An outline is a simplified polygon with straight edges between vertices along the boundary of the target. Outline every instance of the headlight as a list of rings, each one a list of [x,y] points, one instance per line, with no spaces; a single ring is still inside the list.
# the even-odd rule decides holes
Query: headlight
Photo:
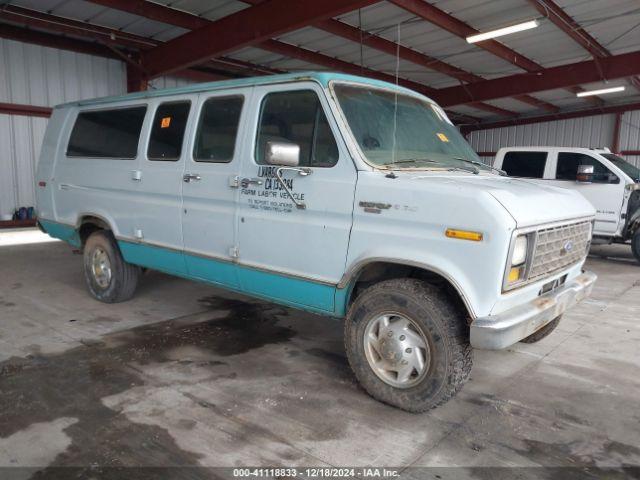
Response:
[[[527,258],[528,243],[526,235],[517,236],[514,247],[511,264],[512,266],[516,266],[521,265],[525,263]]]

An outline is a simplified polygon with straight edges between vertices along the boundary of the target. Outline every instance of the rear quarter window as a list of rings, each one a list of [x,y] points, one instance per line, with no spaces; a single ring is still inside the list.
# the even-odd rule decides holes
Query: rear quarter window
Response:
[[[510,151],[506,153],[503,160],[502,168],[509,176],[529,178],[543,178],[547,159],[547,152]]]
[[[67,157],[85,157],[123,159],[132,159],[136,157],[140,135],[147,107],[142,105],[137,107],[92,111],[84,111],[79,113],[74,124],[67,149]]]

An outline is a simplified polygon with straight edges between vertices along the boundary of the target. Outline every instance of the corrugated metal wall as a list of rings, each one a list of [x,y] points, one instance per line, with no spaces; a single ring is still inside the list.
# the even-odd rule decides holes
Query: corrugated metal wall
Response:
[[[149,82],[149,89],[159,89],[179,87],[185,86],[196,83],[190,80],[181,78],[162,76],[164,77],[159,77]]]
[[[119,61],[13,41],[0,39],[0,102],[51,107],[58,104],[81,99],[126,94],[126,69],[124,63]],[[35,171],[42,141],[48,119],[42,118],[0,114],[0,217],[11,214],[20,206],[33,206],[35,202]],[[167,88],[186,85],[193,82],[172,77],[161,77],[151,82],[150,88]]]
[[[79,99],[119,94],[126,92],[126,80],[124,64],[119,61],[54,49],[8,40],[0,39],[0,102],[44,106],[50,106]],[[18,207],[34,205],[34,173],[47,122],[45,118],[18,116],[0,114],[0,216],[10,214]]]
[[[631,112],[626,112],[622,117],[620,128],[620,150],[640,150],[640,111],[633,111]],[[629,161],[640,167],[640,155],[634,156],[626,156],[625,158]]]
[[[496,152],[500,147],[523,146],[557,146],[580,147],[612,147],[613,134],[615,119],[615,114],[604,115],[579,118],[477,131],[472,132],[467,138],[476,152]],[[640,150],[640,111],[624,112],[621,124],[619,150]],[[640,157],[627,156],[626,159],[640,166]],[[493,157],[483,157],[484,161],[492,161]]]

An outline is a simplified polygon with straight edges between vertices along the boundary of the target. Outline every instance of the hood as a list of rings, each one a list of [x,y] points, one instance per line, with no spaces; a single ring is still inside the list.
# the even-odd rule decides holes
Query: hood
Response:
[[[525,180],[495,175],[482,175],[453,174],[445,176],[418,175],[413,174],[413,178],[425,180],[429,179],[450,182],[466,190],[488,193],[500,203],[515,220],[518,228],[558,221],[570,220],[576,218],[594,216],[596,211],[591,204],[578,192],[549,185],[543,185]]]

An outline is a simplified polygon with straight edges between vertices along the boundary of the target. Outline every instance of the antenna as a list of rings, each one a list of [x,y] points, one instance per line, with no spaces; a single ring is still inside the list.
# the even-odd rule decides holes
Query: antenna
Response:
[[[393,127],[392,150],[392,163],[396,162],[396,144],[397,122],[397,115],[398,95],[397,88],[394,92],[394,108]],[[399,60],[401,32],[401,23],[397,23],[397,28],[396,55],[396,64],[395,73],[396,87],[399,83],[399,66],[400,62]]]

